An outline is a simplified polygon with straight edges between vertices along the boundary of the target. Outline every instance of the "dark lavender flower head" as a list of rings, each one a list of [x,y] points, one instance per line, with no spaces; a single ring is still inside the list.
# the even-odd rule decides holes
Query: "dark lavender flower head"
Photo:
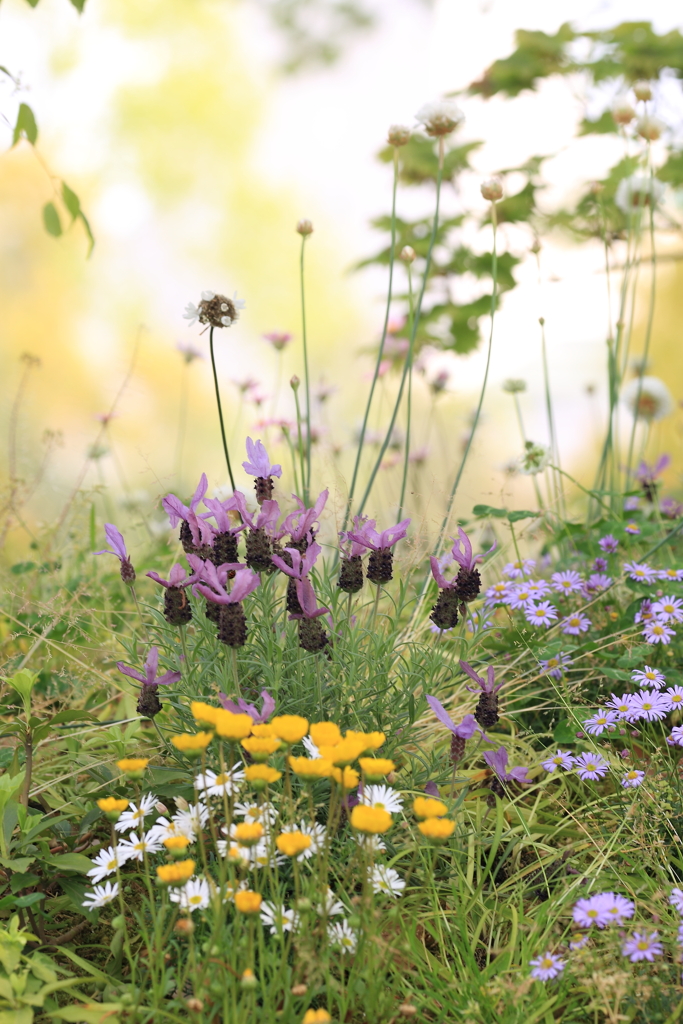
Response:
[[[429,796],[438,799],[440,798],[440,795],[438,787],[436,783],[430,780],[424,787],[424,792]]]
[[[513,781],[523,784],[528,784],[532,781],[526,777],[529,769],[522,767],[517,767],[507,771],[508,755],[506,747],[502,746],[498,750],[491,752],[489,751],[484,753],[484,759],[502,782]]]
[[[312,508],[307,508],[304,502],[296,495],[291,495],[299,506],[297,510],[287,515],[279,531],[279,536],[290,535],[293,541],[298,543],[304,539],[310,531],[314,537],[315,533],[314,528],[325,506],[330,491],[326,489],[321,492]]]
[[[168,671],[161,676],[157,677],[159,657],[159,653],[157,648],[153,646],[150,650],[144,666],[144,674],[127,666],[122,662],[117,662],[117,668],[123,674],[143,684],[143,686],[153,686],[174,684],[181,679],[181,672],[172,671]]]
[[[226,580],[222,580],[222,575],[211,562],[205,561],[203,577],[208,584],[196,583],[192,590],[213,603],[223,605],[238,604],[260,585],[260,576],[248,568],[239,564],[236,569],[230,593],[224,588],[227,581],[227,570],[235,568],[235,564],[228,564],[220,567],[225,573]]]
[[[426,698],[428,704],[440,722],[456,736],[462,739],[468,739],[472,737],[476,731],[481,731],[472,714],[465,715],[461,723],[456,725],[447,711],[438,699],[428,694]]]
[[[671,463],[671,457],[667,454],[663,454],[652,466],[648,465],[645,461],[641,461],[635,471],[635,478],[643,485],[654,485],[658,478]]]
[[[203,473],[188,508],[175,494],[168,494],[162,500],[162,504],[169,517],[171,528],[175,528],[181,520],[188,521],[188,517],[191,513],[195,513],[200,502],[204,497],[208,488],[208,480],[206,474]]]
[[[389,549],[406,537],[408,527],[412,521],[409,517],[399,523],[380,532],[374,530],[374,521],[369,521],[364,524],[359,532],[349,531],[347,535],[348,539],[355,541],[365,548],[375,551]]]
[[[112,550],[108,548],[102,549],[94,554],[99,555],[105,553],[110,553],[116,556],[120,561],[120,574],[123,581],[131,586],[136,578],[135,571],[127,551],[124,539],[117,527],[112,524],[105,524],[105,535]]]
[[[302,614],[298,614],[294,613],[289,616],[290,620],[303,619],[311,619],[326,615],[330,610],[326,607],[318,607],[316,597],[311,582],[306,576],[301,579],[296,579],[296,590],[298,599],[302,610]]]
[[[465,672],[473,681],[477,683],[483,693],[490,694],[495,694],[500,690],[503,684],[494,685],[495,682],[493,666],[487,666],[487,679],[485,680],[475,672],[475,671],[469,664],[460,659],[459,663],[461,670]],[[467,687],[471,692],[477,692],[473,688]]]
[[[599,540],[598,545],[605,553],[615,553],[620,542],[613,535],[609,534]]]
[[[464,530],[458,526],[458,539],[451,538],[455,541],[452,548],[452,553],[453,557],[458,564],[467,571],[471,571],[489,554],[494,551],[497,545],[496,541],[487,552],[473,557],[472,545]]]
[[[303,557],[298,549],[286,546],[285,550],[289,555],[292,561],[292,566],[290,566],[279,556],[274,554],[272,557],[273,564],[285,574],[294,579],[304,579],[313,567],[322,549],[316,542],[312,542],[308,547]]]
[[[168,580],[161,578],[155,571],[149,571],[145,575],[151,578],[165,588],[183,588],[201,579],[201,576],[196,574],[188,577],[186,569],[180,563],[175,563],[170,571]],[[201,559],[196,559],[196,561],[203,565]],[[195,559],[195,555],[190,557]]]
[[[262,710],[259,712],[255,705],[247,702],[241,697],[235,702],[231,700],[223,692],[219,693],[219,700],[223,707],[233,713],[245,713],[249,715],[255,724],[265,723],[270,717],[275,709],[276,703],[273,697],[269,694],[267,690],[263,689],[260,695],[262,699]]]
[[[271,465],[265,447],[260,439],[255,442],[248,436],[246,439],[246,445],[248,461],[244,461],[242,465],[246,472],[250,475],[257,478],[281,477],[282,471],[280,464]]]
[[[235,491],[234,496],[236,507],[240,514],[244,523],[252,529],[262,529],[271,536],[274,532],[274,528],[280,513],[278,502],[274,499],[270,499],[264,500],[257,515],[250,513],[247,508],[245,496],[240,491]]]
[[[373,529],[376,524],[376,520],[371,520],[366,516],[354,516],[351,530],[339,532],[340,545],[343,555],[348,558],[357,557],[363,555],[366,549],[366,545],[353,539],[353,534],[362,534],[366,525]]]

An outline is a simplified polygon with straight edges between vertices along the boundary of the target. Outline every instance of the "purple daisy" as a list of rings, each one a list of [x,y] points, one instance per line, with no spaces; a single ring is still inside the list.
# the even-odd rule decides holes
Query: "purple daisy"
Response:
[[[596,573],[591,574],[586,582],[586,589],[591,593],[606,589],[612,585],[612,578],[602,573]]]
[[[609,534],[598,540],[598,545],[603,552],[610,553],[616,552],[620,541],[611,534]]]
[[[631,694],[624,694],[620,697],[612,693],[609,700],[605,702],[606,707],[610,708],[617,713],[619,719],[628,718],[631,712]]]
[[[668,569],[660,570],[657,574],[658,579],[666,581],[675,582],[683,581],[683,569],[676,569],[670,568]]]
[[[512,584],[508,581],[501,581],[489,587],[485,593],[486,605],[492,605],[498,603],[507,603],[511,592],[511,588]]]
[[[609,763],[605,761],[600,754],[581,753],[576,759],[575,769],[580,778],[584,781],[589,780],[594,780],[602,778],[609,771]]]
[[[642,635],[646,638],[647,642],[653,644],[659,643],[664,644],[668,644],[675,635],[675,631],[670,628],[666,623],[659,620],[647,623],[642,631]]]
[[[644,685],[656,689],[660,689],[666,682],[665,675],[659,670],[646,665],[642,670],[634,670],[631,675],[632,681],[639,685]]]
[[[531,977],[537,980],[542,981],[552,980],[563,972],[565,964],[559,957],[549,952],[545,952],[542,956],[530,960],[530,965],[532,968]]]
[[[611,710],[597,713],[583,723],[586,732],[592,735],[601,735],[607,729],[619,720],[618,714]]]
[[[623,564],[623,571],[628,574],[631,579],[637,582],[646,583],[653,583],[657,576],[657,571],[645,563],[639,563],[632,561]]]
[[[586,616],[580,613],[576,613],[564,619],[562,625],[562,632],[567,635],[577,635],[590,629],[591,625],[591,620]]]
[[[669,904],[673,906],[682,916],[683,914],[683,890],[678,887],[674,887],[669,898]]]
[[[683,621],[683,602],[679,599],[672,596],[664,596],[652,605],[652,610],[660,621],[669,622],[679,622]]]
[[[553,772],[560,767],[567,771],[571,770],[575,762],[574,756],[569,752],[558,749],[555,755],[541,762],[542,767],[548,772]]]
[[[629,522],[625,528],[625,532],[632,536],[639,535],[641,531],[637,524],[633,522]]]
[[[635,911],[635,903],[620,894],[610,892],[602,893],[604,911],[610,924],[622,924],[634,915]]]
[[[526,609],[527,604],[534,599],[534,595],[530,588],[520,583],[511,590],[508,602],[510,606],[513,610]]]
[[[634,623],[644,623],[654,621],[656,617],[652,609],[652,605],[653,603],[651,599],[644,599],[641,603],[639,609],[634,616]]]
[[[503,575],[512,580],[518,578],[523,575],[528,575],[535,567],[536,561],[532,559],[525,560],[506,564],[503,570]]]
[[[644,780],[645,772],[640,770],[632,769],[622,777],[621,782],[622,787],[627,788],[636,788],[640,786]]]
[[[572,664],[573,659],[561,650],[558,654],[547,659],[539,661],[539,667],[541,671],[546,673],[552,678],[559,680],[563,677],[566,666]]]
[[[603,572],[607,570],[608,566],[608,561],[601,557],[596,557],[593,564],[593,570],[596,572]]]
[[[669,703],[669,710],[671,711],[683,706],[683,686],[677,685],[668,688],[662,695],[662,697],[667,698]]]
[[[586,898],[579,899],[573,907],[572,914],[574,922],[582,927],[589,927],[595,924],[599,928],[605,927],[609,923],[608,908],[608,902],[605,898],[608,894],[599,893]]]
[[[530,601],[525,610],[525,616],[528,621],[535,625],[546,626],[550,626],[553,620],[557,618],[557,612],[554,606],[547,601],[536,603]]]
[[[571,593],[580,591],[582,587],[582,577],[577,571],[567,571],[565,572],[559,572],[552,574],[551,579],[555,590],[560,593]]]
[[[669,701],[664,695],[656,691],[641,690],[636,694],[631,695],[630,704],[629,721],[637,721],[643,719],[649,721],[662,720],[669,711]]]
[[[683,726],[676,726],[673,727],[670,735],[666,741],[670,746],[677,745],[683,747]]]
[[[645,960],[652,962],[655,957],[663,954],[663,948],[661,943],[657,941],[658,937],[658,932],[654,931],[650,933],[640,932],[636,932],[622,945],[622,955],[628,958],[633,963]]]

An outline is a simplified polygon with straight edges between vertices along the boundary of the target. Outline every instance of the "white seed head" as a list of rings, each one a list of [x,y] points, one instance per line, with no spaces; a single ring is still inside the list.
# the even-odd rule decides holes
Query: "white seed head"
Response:
[[[625,213],[629,215],[650,206],[655,207],[660,203],[663,198],[665,191],[665,184],[656,178],[645,175],[634,174],[622,180],[618,185],[615,196],[615,204]]]
[[[674,411],[674,401],[668,388],[662,380],[653,376],[639,376],[629,381],[622,389],[621,398],[633,416],[651,422],[662,419]]]
[[[423,125],[428,135],[435,137],[444,136],[453,132],[465,119],[462,111],[453,100],[443,99],[423,105],[415,116],[417,121]]]
[[[648,141],[655,141],[660,138],[665,127],[664,123],[656,117],[646,115],[638,119],[636,126],[636,133]]]
[[[400,255],[400,259],[406,263],[411,264],[416,258],[416,254],[414,249],[411,246],[407,245],[402,248]]]
[[[314,231],[313,226],[311,221],[307,219],[302,219],[297,222],[296,231],[304,237],[309,235]]]
[[[500,200],[503,195],[503,186],[499,179],[491,178],[482,182],[480,186],[481,193],[484,199],[493,202]]]
[[[614,119],[617,124],[627,124],[631,122],[636,115],[635,111],[627,96],[618,96],[614,102],[612,109],[612,114]]]
[[[650,83],[643,81],[639,81],[632,87],[637,100],[642,101],[648,101],[652,99],[652,89]]]
[[[411,131],[408,127],[401,125],[391,125],[388,131],[388,135],[387,137],[389,144],[395,147],[400,147],[405,145],[410,141]]]

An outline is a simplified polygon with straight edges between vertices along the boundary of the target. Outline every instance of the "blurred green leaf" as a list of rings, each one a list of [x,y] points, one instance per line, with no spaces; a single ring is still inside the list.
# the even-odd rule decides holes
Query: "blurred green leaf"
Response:
[[[82,13],[85,5],[86,0],[69,0],[72,4],[77,10],[80,13]]]
[[[583,119],[579,127],[579,135],[618,133],[619,129],[610,110],[605,110],[597,120],[593,121],[587,119]]]
[[[21,103],[19,109],[16,122],[13,133],[12,146],[16,145],[20,138],[25,137],[32,144],[36,143],[38,134],[38,130],[34,115],[30,107],[26,103]]]
[[[428,181],[436,182],[438,174],[438,154],[434,140],[418,135],[413,135],[408,143],[399,149],[399,178],[402,183],[411,186],[420,185]],[[482,146],[483,142],[475,141],[451,148],[445,153],[443,173],[443,181],[450,181],[463,170],[470,169],[469,154]],[[394,146],[387,146],[380,151],[379,159],[389,164],[394,158]]]
[[[58,237],[62,235],[62,228],[60,218],[57,210],[52,202],[48,202],[43,208],[43,220],[46,231],[54,237]]]
[[[468,90],[473,94],[489,97],[499,93],[512,97],[527,89],[534,89],[538,81],[553,74],[564,74],[573,69],[574,65],[567,55],[567,45],[577,37],[569,23],[564,23],[554,36],[538,31],[518,30],[515,34],[516,49],[509,57],[497,60],[487,69],[480,80],[471,84]]]
[[[63,180],[61,191],[62,195],[62,199],[66,208],[71,215],[72,219],[78,217],[81,211],[81,206],[80,201],[76,193],[72,191]]]

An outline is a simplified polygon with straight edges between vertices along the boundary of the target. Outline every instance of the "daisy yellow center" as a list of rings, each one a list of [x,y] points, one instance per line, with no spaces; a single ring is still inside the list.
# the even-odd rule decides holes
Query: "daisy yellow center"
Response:
[[[663,633],[663,629],[662,627],[658,625],[654,625],[653,628],[653,632],[659,634]]]
[[[146,845],[144,841],[142,841],[136,844],[135,843],[134,849],[139,851],[143,851],[146,849]]]
[[[643,710],[651,710],[653,705],[649,702],[644,702],[642,705]]]
[[[645,941],[646,940],[642,940],[638,942],[637,947],[638,950],[643,951],[647,950],[649,947],[649,942]]]
[[[669,604],[664,606],[664,611],[668,612],[666,613],[670,613],[675,610],[673,605]]]
[[[143,817],[144,817],[144,813],[142,809],[141,808],[136,811],[132,814],[133,820],[138,820]]]
[[[646,674],[645,672],[645,677],[649,680],[654,681],[656,678],[656,674],[651,672],[647,672]]]
[[[526,599],[529,597],[529,593],[528,591],[526,592],[522,592],[517,596],[522,599]]]
[[[628,779],[636,779],[638,776],[637,770],[636,772],[635,770],[628,773],[627,776]]]
[[[553,759],[553,763],[559,765],[562,763],[563,759],[561,756],[557,756]]]
[[[222,773],[217,775],[214,781],[214,785],[224,785],[229,781],[229,777],[227,773]]]
[[[587,764],[586,765],[586,769],[589,771],[595,771],[597,767],[594,763],[589,763]]]
[[[678,703],[682,701],[683,697],[678,694],[676,694],[670,697],[672,703]]]
[[[188,902],[193,904],[197,904],[201,903],[202,899],[203,898],[199,895],[194,895],[190,897],[189,898]]]
[[[574,626],[578,626],[580,621],[578,618],[575,617],[570,619],[570,625],[574,627]]]
[[[570,587],[570,583],[567,581],[563,581],[562,584],[563,587],[568,588]]]
[[[643,576],[645,575],[643,571],[641,570],[636,570],[636,571],[635,575],[639,576]]]
[[[347,947],[351,947],[353,946],[353,942],[350,938],[346,937],[342,937],[342,945]]]
[[[597,724],[606,724],[607,720],[605,717],[601,717],[597,718]]]
[[[542,966],[544,969],[548,969],[552,967],[553,965],[553,961],[549,958],[547,957],[542,960]]]
[[[117,860],[118,859],[114,858],[107,863],[107,868],[108,870],[112,870],[116,868],[117,864]]]
[[[594,909],[591,909],[587,911],[587,916],[590,917],[597,917],[598,915],[598,911]]]

